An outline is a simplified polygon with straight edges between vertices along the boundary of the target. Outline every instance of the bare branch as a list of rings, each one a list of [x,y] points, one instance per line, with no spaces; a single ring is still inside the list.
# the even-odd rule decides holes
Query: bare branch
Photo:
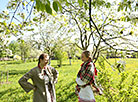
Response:
[[[134,50],[122,49],[118,48],[114,48],[113,46],[106,42],[106,41],[101,34],[98,28],[93,20],[91,16],[91,0],[89,0],[89,12],[90,20],[94,26],[101,40],[107,45],[111,48],[115,50],[127,51],[131,51],[138,52],[138,51]]]
[[[125,35],[121,36],[123,35],[113,37],[111,38],[105,38],[106,41],[115,39],[120,38],[122,38],[126,36],[129,36],[131,34],[127,34]]]
[[[10,22],[8,28],[10,28],[12,22],[14,17],[15,17],[15,15],[21,3],[22,2],[19,2],[14,12]]]
[[[15,17],[14,17],[18,22],[22,23],[20,20]]]
[[[23,23],[21,28],[23,28],[25,22],[27,21],[31,14],[34,6],[35,2],[33,2],[31,9],[28,15]]]
[[[76,42],[75,44],[76,46],[82,50],[84,49],[82,48],[81,48]]]

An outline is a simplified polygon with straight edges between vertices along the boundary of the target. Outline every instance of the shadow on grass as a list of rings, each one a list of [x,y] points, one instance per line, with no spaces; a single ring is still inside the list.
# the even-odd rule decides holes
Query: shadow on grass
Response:
[[[59,92],[57,93],[57,97],[59,97],[60,99],[58,100],[59,102],[67,102],[71,100],[72,102],[75,101],[77,98],[76,94],[75,94],[75,84],[77,82],[74,81],[70,83],[65,86],[63,86],[61,85],[58,88],[63,91],[62,91],[64,94],[61,93],[61,92]],[[64,98],[62,98],[63,96]],[[62,86],[62,87],[61,86]],[[62,97],[61,97],[62,96]],[[61,97],[61,98],[60,97]]]
[[[15,93],[17,93],[14,91],[18,90],[18,88],[14,89],[10,88],[9,89],[2,91],[0,91],[0,99],[3,95],[8,94],[10,94],[7,96],[10,96]],[[14,93],[13,94],[13,92],[14,92]]]
[[[30,70],[10,70],[9,73],[9,75],[15,75],[24,74],[28,72]]]
[[[9,92],[9,89],[2,91],[0,91],[0,98],[4,95]],[[10,89],[10,91],[13,91],[17,89],[15,89]]]
[[[28,70],[11,70],[9,71],[9,75],[16,75],[23,74],[27,73],[30,69],[26,69]],[[62,68],[57,66],[57,65],[52,65],[52,67],[57,68]],[[70,66],[70,64],[64,64],[61,66]]]
[[[63,66],[72,66],[69,64],[62,64],[62,66],[58,65],[51,65],[52,67],[57,68],[61,68]]]
[[[11,64],[22,64],[24,62],[22,61],[7,61],[5,62],[1,62],[0,65]]]
[[[9,102],[10,99],[10,102],[25,102],[26,100],[30,100],[30,95],[28,94],[24,95],[24,90],[23,90],[20,88],[9,88],[9,89],[2,91],[0,91],[0,99],[5,101],[5,100]]]
[[[68,90],[72,85],[73,89],[71,90],[74,90],[69,93],[66,93],[66,97],[67,96],[65,100],[62,101],[66,102],[64,101],[71,99],[72,101],[76,100],[77,97],[75,93],[75,86],[76,82],[75,81],[71,82],[71,83],[67,85],[66,90]]]

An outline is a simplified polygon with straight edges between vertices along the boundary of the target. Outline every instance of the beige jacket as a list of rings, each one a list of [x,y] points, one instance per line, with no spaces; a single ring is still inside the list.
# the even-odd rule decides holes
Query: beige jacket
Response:
[[[39,74],[41,73],[42,69],[38,68],[40,67],[36,67],[32,69],[28,72],[21,78],[20,77],[19,83],[21,86],[27,93],[33,89],[36,88],[34,91],[33,100],[33,102],[48,102],[47,95],[47,94],[49,91],[46,91],[49,86],[45,84],[45,80],[40,78]],[[50,73],[48,73],[51,80],[49,81],[51,82],[50,91],[53,92],[52,94],[53,96],[53,102],[56,102],[55,88],[55,84],[57,80],[58,74],[57,69],[56,71],[53,67],[49,66],[48,67],[48,72]],[[33,84],[30,83],[29,84],[28,79],[32,79]]]

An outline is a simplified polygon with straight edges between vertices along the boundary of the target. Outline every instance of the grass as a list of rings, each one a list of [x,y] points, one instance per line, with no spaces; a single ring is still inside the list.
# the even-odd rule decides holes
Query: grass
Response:
[[[19,86],[18,81],[24,74],[34,67],[37,66],[37,62],[36,62],[18,63],[10,61],[11,62],[0,62],[0,72],[2,71],[9,70],[9,81],[12,83],[8,84],[1,84],[0,87],[0,102],[28,102],[32,101],[33,93],[33,91],[32,91],[27,94],[25,93],[23,89]],[[75,60],[74,63],[72,60],[72,65],[69,65],[69,61],[63,61],[63,66],[59,68],[58,67],[56,68],[59,72],[58,83],[56,84],[56,88],[57,102],[78,102],[77,97],[74,92],[75,87],[76,85],[75,81],[77,73],[78,72],[80,68],[80,64],[83,63],[79,60],[80,61]],[[126,65],[126,69],[129,73],[133,73],[135,71],[133,70],[138,70],[138,59],[125,59],[127,64]],[[118,80],[118,72],[116,71],[111,75],[113,75],[113,79],[116,83]],[[104,97],[102,96],[97,95],[95,97],[97,101],[98,102],[104,102],[101,100],[104,100]],[[52,61],[52,66],[56,67],[56,65],[57,61],[53,60],[55,61]],[[111,70],[110,66],[106,63],[106,67],[108,67],[110,71]],[[112,63],[114,63],[114,59],[112,59],[108,60]],[[98,67],[98,64],[95,65]],[[29,80],[30,82],[32,81],[30,80]],[[4,64],[7,63],[9,64]],[[118,58],[117,60],[119,60]],[[6,78],[5,79],[6,81]]]

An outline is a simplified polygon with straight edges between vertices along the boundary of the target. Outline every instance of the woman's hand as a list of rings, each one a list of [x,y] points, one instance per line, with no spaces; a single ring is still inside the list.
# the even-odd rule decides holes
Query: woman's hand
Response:
[[[95,88],[93,88],[93,92],[97,94],[102,95],[103,93],[101,89],[100,88],[98,92]]]
[[[36,90],[36,86],[32,89],[35,91]]]
[[[103,93],[101,89],[99,91],[99,95],[102,95]]]

